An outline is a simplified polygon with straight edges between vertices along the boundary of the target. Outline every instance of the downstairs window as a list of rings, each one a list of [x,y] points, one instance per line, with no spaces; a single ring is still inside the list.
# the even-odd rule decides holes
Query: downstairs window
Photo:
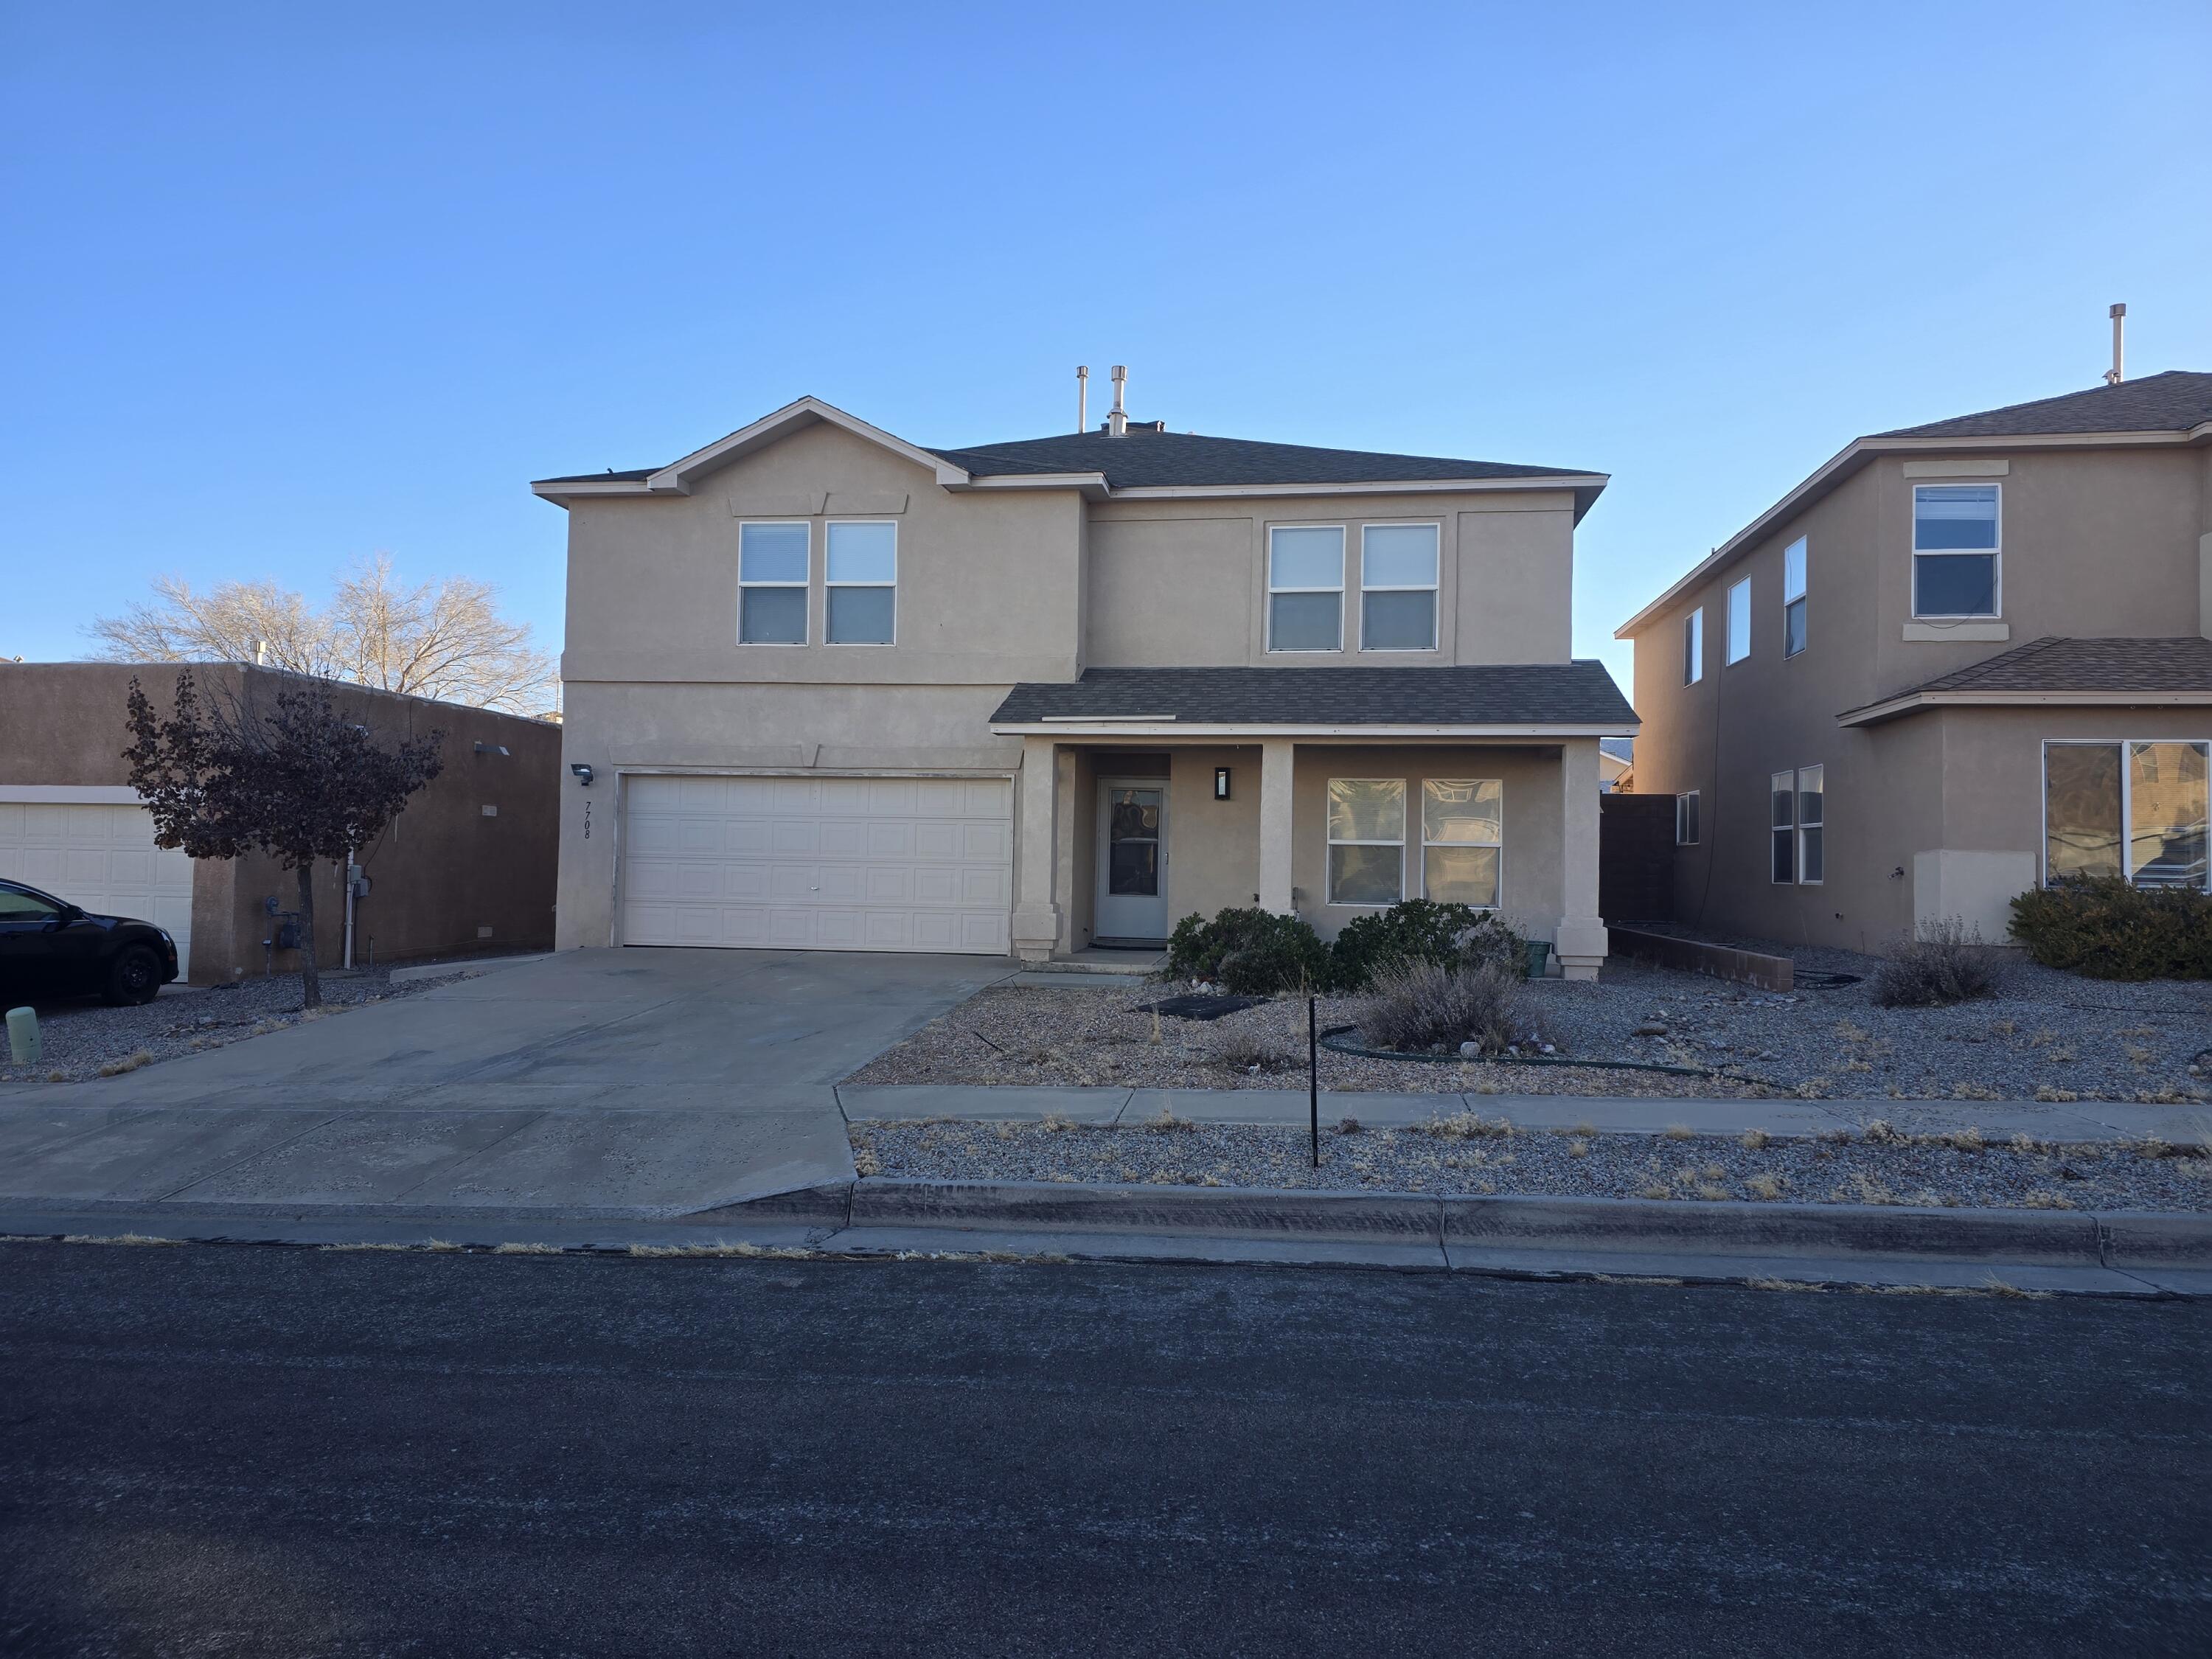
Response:
[[[2044,746],[2045,884],[2073,878],[2122,877],[2137,885],[2208,886],[2208,820],[2212,818],[2207,778],[2212,775],[2212,745],[2203,742],[2147,740],[2099,742],[2049,742]]]

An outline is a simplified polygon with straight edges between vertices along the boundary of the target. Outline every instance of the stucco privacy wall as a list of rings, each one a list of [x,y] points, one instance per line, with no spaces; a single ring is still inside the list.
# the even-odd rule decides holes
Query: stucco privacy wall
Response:
[[[1348,663],[1563,662],[1569,659],[1574,501],[1565,491],[1524,494],[1315,495],[1218,501],[1113,501],[1092,507],[1088,561],[1089,631],[1085,665],[1340,665]],[[1429,652],[1361,653],[1358,648],[1360,527],[1376,523],[1436,523],[1440,530],[1437,648]],[[1271,526],[1338,524],[1346,530],[1343,648],[1335,653],[1267,653],[1266,550]]]
[[[444,730],[444,769],[362,858],[374,889],[360,904],[356,933],[363,955],[373,935],[379,961],[550,945],[556,851],[555,773],[562,736],[556,726],[521,717],[343,685],[334,687],[339,708],[391,738]],[[178,665],[0,664],[0,785],[127,787],[125,702],[135,674],[161,710],[173,698]],[[275,893],[287,910],[296,906],[296,878],[264,856],[249,855],[235,860],[199,860],[194,865],[191,978],[198,983],[262,972],[269,923],[261,900]],[[319,874],[317,945],[320,961],[337,962],[343,940],[343,878],[334,866]],[[204,696],[250,683],[261,696],[292,677],[231,665],[192,665]],[[477,742],[508,748],[507,757],[476,754]],[[276,952],[279,969],[294,965],[293,953]]]

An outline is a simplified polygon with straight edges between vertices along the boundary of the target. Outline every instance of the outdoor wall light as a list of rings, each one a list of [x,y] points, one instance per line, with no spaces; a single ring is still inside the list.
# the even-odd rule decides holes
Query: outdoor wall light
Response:
[[[479,741],[474,743],[473,752],[479,755],[492,755],[505,757],[510,756],[511,751],[507,746]]]
[[[1214,771],[1213,796],[1218,800],[1228,800],[1231,799],[1231,769],[1226,766],[1216,767]]]
[[[572,763],[569,769],[577,778],[581,786],[588,787],[593,780],[593,769],[591,765],[585,763]]]

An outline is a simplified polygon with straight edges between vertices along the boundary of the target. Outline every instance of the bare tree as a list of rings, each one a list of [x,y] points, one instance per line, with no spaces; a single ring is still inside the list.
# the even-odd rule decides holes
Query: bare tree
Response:
[[[135,677],[128,697],[130,781],[151,811],[159,846],[181,848],[193,858],[232,858],[257,848],[297,872],[304,1005],[320,1006],[313,873],[317,860],[340,860],[380,833],[413,794],[440,774],[442,731],[380,748],[369,727],[340,717],[328,682],[301,680],[258,696],[250,679],[244,691],[204,708],[191,670],[178,677],[171,716],[160,719]]]
[[[395,581],[389,558],[380,556],[352,567],[338,583],[330,605],[319,611],[301,594],[270,582],[224,583],[203,594],[176,577],[156,580],[155,603],[132,605],[120,616],[100,618],[90,629],[106,659],[252,662],[404,693],[535,715],[545,713],[559,696],[556,663],[532,643],[530,627],[501,617],[495,587],[472,579],[453,576],[410,588]]]

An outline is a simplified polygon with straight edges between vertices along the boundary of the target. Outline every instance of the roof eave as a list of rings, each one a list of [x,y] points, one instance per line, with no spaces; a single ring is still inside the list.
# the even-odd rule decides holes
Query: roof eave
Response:
[[[2129,690],[1972,691],[1916,691],[1838,714],[1837,723],[1848,727],[1870,726],[1931,708],[1951,707],[2170,707],[2212,706],[2212,690]]]
[[[1024,721],[994,721],[990,728],[994,735],[1129,738],[1266,738],[1419,740],[1492,738],[1554,741],[1571,738],[1632,737],[1641,732],[1638,721],[1547,723],[1358,723],[1198,722],[1155,717],[1086,717]]]

